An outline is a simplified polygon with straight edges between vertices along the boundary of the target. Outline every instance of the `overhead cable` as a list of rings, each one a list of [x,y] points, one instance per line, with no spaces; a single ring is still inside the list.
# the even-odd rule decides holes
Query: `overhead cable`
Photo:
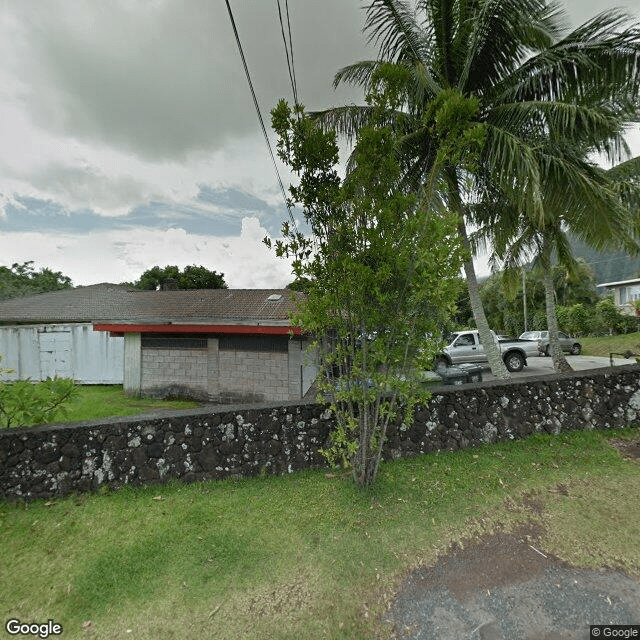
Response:
[[[247,64],[230,4],[229,0],[225,0],[236,41],[252,97],[258,118],[276,174],[277,178],[290,219],[295,229],[296,225],[286,194],[286,191],[279,172],[275,158],[260,109]]]
[[[289,39],[287,43],[283,21],[283,17],[280,0],[276,0],[277,4],[279,18],[287,63],[288,71],[293,93],[294,102],[295,106],[299,104],[297,91],[297,87],[293,54],[293,50],[290,19],[288,4],[288,0],[285,0],[285,8],[287,20],[287,27]]]

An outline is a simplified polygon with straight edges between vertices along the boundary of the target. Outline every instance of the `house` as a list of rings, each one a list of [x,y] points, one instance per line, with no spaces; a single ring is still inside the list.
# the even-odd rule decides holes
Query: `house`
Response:
[[[306,355],[309,340],[298,327],[292,326],[289,318],[303,294],[284,289],[270,290],[219,290],[183,290],[129,291],[130,300],[115,313],[114,305],[110,319],[93,323],[94,331],[108,332],[111,336],[124,338],[124,388],[128,393],[155,396],[183,395],[218,402],[250,402],[299,400],[310,389],[318,368]]]
[[[599,284],[595,286],[602,289],[607,292],[613,292],[613,296],[614,302],[622,312],[628,315],[639,315],[634,302],[640,299],[640,278],[621,281]]]
[[[128,302],[129,294],[126,287],[105,283],[39,294],[0,301],[0,367],[12,370],[1,377],[6,380],[28,379],[38,381],[51,377],[70,377],[83,384],[121,384],[123,380],[124,340],[93,330],[93,321],[117,316]]]

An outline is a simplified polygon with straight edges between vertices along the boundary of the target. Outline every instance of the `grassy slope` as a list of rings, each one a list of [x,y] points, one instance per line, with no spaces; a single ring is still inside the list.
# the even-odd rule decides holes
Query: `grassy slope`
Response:
[[[89,385],[80,387],[78,395],[69,405],[69,410],[63,422],[71,422],[103,418],[107,417],[133,415],[160,408],[169,409],[178,409],[196,407],[200,403],[183,400],[157,400],[149,398],[132,397],[124,394],[122,385]]]
[[[640,333],[633,333],[600,337],[589,337],[579,338],[583,348],[582,353],[584,355],[609,357],[610,353],[620,354],[629,351],[640,355]],[[617,355],[614,357],[621,357]]]
[[[45,621],[50,617],[63,624],[66,638],[308,638],[370,638],[382,631],[378,617],[402,576],[417,564],[432,562],[452,541],[470,538],[497,527],[509,527],[525,520],[536,520],[545,532],[540,544],[548,551],[580,564],[620,566],[636,576],[640,576],[640,532],[637,520],[637,497],[640,493],[640,463],[625,461],[605,442],[613,433],[581,432],[556,437],[536,436],[526,440],[452,453],[435,454],[383,465],[378,483],[370,491],[357,490],[348,477],[322,472],[191,485],[174,484],[30,504],[24,508],[0,503],[0,618]],[[640,428],[615,433],[615,437],[640,438]],[[534,496],[541,515],[526,508]]]

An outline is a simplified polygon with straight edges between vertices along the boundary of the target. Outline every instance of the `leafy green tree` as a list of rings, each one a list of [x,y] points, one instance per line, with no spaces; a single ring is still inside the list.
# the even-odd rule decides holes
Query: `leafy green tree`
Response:
[[[623,324],[622,319],[622,315],[616,305],[612,297],[608,297],[599,301],[596,305],[596,330],[599,332],[612,334],[621,332]]]
[[[224,278],[224,274],[209,270],[203,266],[190,265],[181,270],[176,265],[169,265],[164,267],[155,266],[144,272],[134,284],[137,289],[154,290],[161,288],[171,281],[178,290],[202,289],[224,289],[228,288]]]
[[[495,272],[480,285],[481,298],[489,323],[494,328],[515,336],[524,331],[524,307],[521,268],[515,277],[506,278],[503,271]],[[578,258],[575,265],[575,269],[571,274],[561,265],[556,264],[551,269],[557,303],[564,306],[570,306],[580,303],[589,308],[595,307],[599,299],[592,271],[589,265]],[[544,273],[538,268],[525,269],[525,288],[528,321],[527,330],[547,330],[547,324],[545,304]],[[569,330],[561,324],[560,329]]]
[[[464,267],[474,316],[494,374],[502,379],[509,376],[490,336],[472,260],[474,245],[467,232],[469,224],[483,224],[473,216],[484,212],[473,204],[506,199],[512,207],[532,219],[542,216],[541,193],[546,172],[543,158],[538,151],[541,133],[559,143],[572,140],[576,132],[601,132],[608,118],[636,106],[640,79],[640,33],[620,11],[607,11],[567,34],[564,30],[564,16],[557,5],[541,0],[418,0],[415,4],[404,0],[370,0],[364,27],[370,42],[378,46],[378,60],[354,63],[338,72],[333,84],[346,82],[369,89],[380,67],[391,63],[401,72],[403,104],[389,117],[389,122],[401,135],[397,146],[406,180],[415,188],[437,186],[441,204],[457,215],[459,236],[468,252]],[[329,110],[316,116],[327,126],[333,126],[351,138],[372,114],[370,106],[351,106]],[[452,154],[450,145],[455,141],[467,141]]]
[[[4,428],[35,425],[51,422],[56,418],[63,418],[68,410],[68,404],[78,395],[78,389],[73,379],[65,378],[49,378],[44,381],[33,384],[30,380],[8,381],[0,381],[0,428]],[[10,369],[0,368],[0,375],[10,372]]]
[[[440,341],[435,337],[451,311],[458,293],[461,250],[455,236],[455,217],[437,215],[418,204],[416,197],[398,190],[400,170],[394,151],[395,138],[391,129],[383,125],[394,98],[393,82],[379,84],[369,99],[374,117],[370,125],[359,130],[354,151],[355,167],[343,181],[337,173],[338,149],[334,132],[320,130],[298,106],[293,110],[282,100],[272,112],[272,125],[278,137],[278,153],[283,162],[299,175],[299,184],[290,187],[291,203],[299,205],[312,232],[306,236],[289,222],[282,225],[283,239],[274,243],[277,255],[293,258],[295,280],[305,282],[307,296],[293,320],[316,339],[314,346],[322,365],[317,384],[324,398],[328,398],[337,420],[330,446],[324,453],[331,463],[349,463],[355,482],[367,486],[375,480],[389,423],[400,420],[406,427],[412,423],[415,405],[429,397],[420,372],[431,367]]]
[[[11,267],[0,266],[0,299],[20,297],[53,291],[72,288],[72,280],[60,272],[55,272],[48,268],[42,268],[36,271],[32,260],[22,263],[13,263]]]
[[[288,284],[286,288],[295,291],[307,293],[311,285],[311,280],[307,277],[301,277],[296,279]]]
[[[455,308],[452,318],[452,320],[455,325],[455,329],[462,328],[471,328],[475,326],[475,324],[468,291],[466,284],[462,278],[460,278],[460,292],[456,301]]]
[[[586,309],[583,304],[579,303],[569,307],[569,324],[568,329],[569,333],[575,336],[584,336],[590,334],[594,326],[594,315],[593,310]]]

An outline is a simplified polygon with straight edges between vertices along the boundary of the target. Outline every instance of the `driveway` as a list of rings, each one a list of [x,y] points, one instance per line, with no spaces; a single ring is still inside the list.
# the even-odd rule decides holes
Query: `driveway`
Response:
[[[435,565],[416,569],[404,580],[385,618],[391,629],[391,637],[395,640],[590,640],[589,625],[613,624],[640,625],[640,584],[630,576],[610,568],[590,569],[572,567],[542,549],[534,526],[526,526],[514,533],[499,532],[460,546],[455,544],[446,556],[440,557]],[[627,635],[615,637],[636,637]]]
[[[527,366],[520,372],[512,373],[513,378],[517,378],[531,376],[542,376],[555,373],[553,366],[552,357],[531,357],[527,359]],[[585,370],[605,368],[611,368],[610,359],[607,357],[585,356],[581,355],[577,356],[566,355],[565,357],[574,370]],[[635,359],[613,358],[614,366],[636,364]],[[495,380],[495,378],[491,373],[488,367],[483,372],[483,380]]]

